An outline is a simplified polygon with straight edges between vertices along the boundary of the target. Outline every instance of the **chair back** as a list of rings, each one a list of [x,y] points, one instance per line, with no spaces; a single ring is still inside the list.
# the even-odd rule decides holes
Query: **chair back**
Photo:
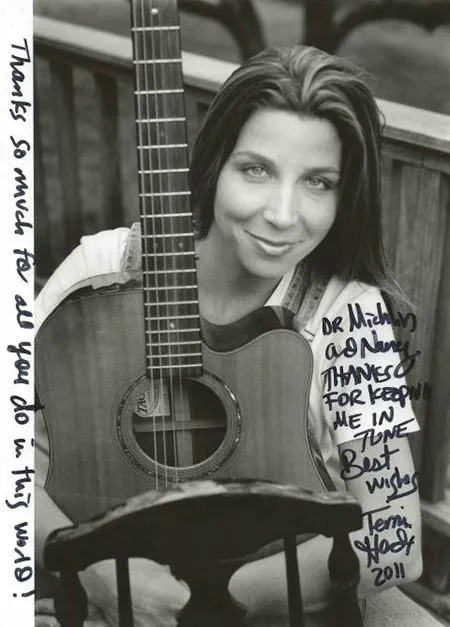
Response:
[[[359,578],[359,563],[349,541],[348,534],[362,526],[361,506],[350,495],[338,492],[316,493],[294,486],[262,481],[207,480],[182,483],[170,488],[153,490],[132,498],[93,520],[55,531],[48,538],[44,554],[46,569],[60,572],[60,584],[54,604],[61,627],[81,627],[87,615],[87,599],[77,573],[93,563],[108,559],[116,559],[120,627],[132,627],[133,623],[128,560],[135,557],[147,558],[169,566],[173,575],[189,584],[191,595],[178,617],[178,627],[244,627],[245,610],[234,602],[228,591],[229,580],[235,571],[264,546],[279,539],[283,539],[286,565],[290,627],[303,627],[304,622],[297,555],[298,534],[320,534],[334,538],[328,564],[337,624],[355,627],[362,625],[356,591]]]

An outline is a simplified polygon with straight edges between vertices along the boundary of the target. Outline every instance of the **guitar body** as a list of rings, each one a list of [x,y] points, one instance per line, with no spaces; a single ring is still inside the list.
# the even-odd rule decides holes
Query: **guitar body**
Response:
[[[122,288],[77,293],[59,306],[43,325],[36,338],[36,381],[50,440],[50,467],[46,487],[55,502],[74,521],[86,520],[132,496],[153,488],[187,480],[220,477],[265,479],[294,484],[316,491],[325,490],[307,435],[308,398],[312,371],[312,355],[307,341],[296,332],[285,328],[266,329],[252,338],[251,330],[260,327],[261,316],[269,317],[262,327],[272,326],[273,310],[266,307],[248,318],[245,332],[227,329],[227,343],[235,346],[225,352],[202,346],[203,373],[194,377],[150,380],[145,373],[145,353],[141,287]]]

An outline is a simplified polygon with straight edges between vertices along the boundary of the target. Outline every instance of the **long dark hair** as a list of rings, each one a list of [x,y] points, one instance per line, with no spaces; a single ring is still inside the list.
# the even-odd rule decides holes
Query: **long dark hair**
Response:
[[[326,119],[334,125],[342,142],[343,154],[340,190],[336,219],[327,236],[309,256],[308,263],[326,277],[337,276],[344,280],[358,280],[378,286],[396,301],[403,302],[404,296],[388,266],[383,244],[381,218],[380,148],[382,129],[382,118],[374,97],[360,69],[348,61],[311,47],[296,46],[265,50],[250,59],[233,72],[214,99],[207,113],[193,150],[190,174],[193,205],[200,238],[205,237],[212,223],[216,186],[220,171],[230,155],[243,126],[252,113],[263,108],[275,108]]]

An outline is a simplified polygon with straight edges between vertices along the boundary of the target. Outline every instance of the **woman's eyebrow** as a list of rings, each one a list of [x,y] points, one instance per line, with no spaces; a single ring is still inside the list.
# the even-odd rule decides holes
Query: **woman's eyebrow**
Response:
[[[264,161],[275,166],[275,162],[269,157],[261,153],[255,151],[249,150],[239,150],[232,153],[234,157],[243,157],[252,159],[257,160]]]
[[[339,178],[340,174],[340,170],[337,168],[333,166],[313,166],[315,167],[308,168],[308,172],[312,174],[334,174],[338,176]]]

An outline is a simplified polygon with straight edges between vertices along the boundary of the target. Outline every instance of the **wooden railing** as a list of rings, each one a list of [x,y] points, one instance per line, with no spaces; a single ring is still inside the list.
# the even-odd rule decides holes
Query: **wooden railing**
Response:
[[[44,280],[77,243],[83,234],[132,223],[138,217],[132,85],[131,41],[124,37],[37,17],[34,24],[36,69],[36,118],[35,193],[37,268],[38,280]],[[430,400],[417,400],[414,405],[422,430],[411,438],[415,462],[421,469],[421,489],[424,519],[428,526],[446,537],[450,536],[450,510],[447,475],[450,451],[450,201],[449,186],[450,164],[450,117],[380,100],[379,105],[386,119],[383,150],[384,165],[383,216],[389,257],[401,282],[417,307],[419,327],[410,338],[410,351],[421,350],[410,383],[415,386],[419,396],[419,384],[429,383],[432,391]],[[190,146],[212,96],[234,68],[232,64],[184,52],[183,63],[187,99],[188,131]]]

